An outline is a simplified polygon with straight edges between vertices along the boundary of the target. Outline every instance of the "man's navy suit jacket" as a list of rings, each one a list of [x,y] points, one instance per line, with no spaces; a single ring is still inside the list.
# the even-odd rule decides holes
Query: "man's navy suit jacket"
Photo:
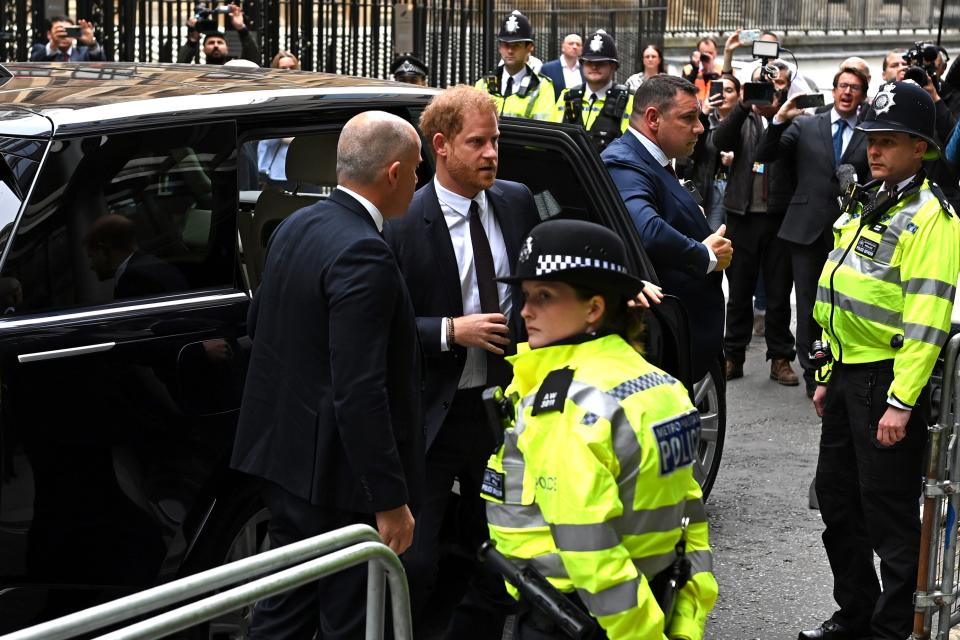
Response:
[[[628,132],[609,146],[601,156],[641,237],[645,249],[652,262],[665,293],[677,296],[686,308],[691,323],[692,349],[692,373],[694,381],[702,378],[719,359],[722,348],[725,304],[722,289],[722,274],[718,270],[708,273],[709,253],[701,241],[712,233],[703,213],[693,198],[668,171],[657,162],[635,136]]]
[[[424,456],[420,410],[420,358],[412,306],[394,256],[361,203],[342,190],[334,190],[328,199],[295,212],[278,227],[270,240],[262,281],[248,313],[248,329],[253,345],[231,463],[231,467],[270,481],[312,504],[354,513],[373,513],[416,503],[422,490]]]
[[[101,47],[96,53],[92,53],[87,46],[73,46],[69,59],[70,62],[106,61],[105,50]],[[46,42],[33,45],[29,58],[30,62],[38,62],[57,61],[58,52],[52,56],[48,55],[46,51]]]
[[[388,223],[385,228],[385,237],[395,253],[413,302],[420,341],[424,356],[424,382],[423,409],[427,448],[431,445],[439,432],[455,395],[465,362],[466,350],[456,345],[444,352],[440,348],[441,323],[443,317],[463,316],[462,291],[458,266],[449,231],[437,197],[435,186],[432,180],[417,191],[405,217]],[[525,185],[499,179],[485,193],[502,233],[512,274],[515,269],[521,245],[527,234],[539,221],[536,205],[529,189]],[[512,316],[508,318],[511,342],[506,354],[515,352],[516,342],[527,340],[520,313],[523,303],[519,287],[512,287]]]
[[[541,68],[540,73],[550,78],[553,82],[557,100],[561,93],[566,88],[562,64],[562,59],[560,58],[544,63]],[[580,71],[581,81],[581,86],[584,82],[583,77],[582,66]]]

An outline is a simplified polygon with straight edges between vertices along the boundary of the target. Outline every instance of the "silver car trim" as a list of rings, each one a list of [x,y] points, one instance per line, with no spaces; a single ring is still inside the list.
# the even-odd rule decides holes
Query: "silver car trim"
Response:
[[[174,300],[148,302],[124,306],[65,313],[46,315],[40,317],[15,320],[0,320],[0,330],[61,322],[98,318],[123,313],[135,312],[154,309],[172,309],[213,302],[227,302],[248,299],[248,294],[241,292],[236,292],[227,294],[214,294]]]
[[[51,360],[100,352],[108,351],[116,346],[116,342],[104,343],[84,346],[32,353],[18,355],[18,361],[21,363],[26,363]]]

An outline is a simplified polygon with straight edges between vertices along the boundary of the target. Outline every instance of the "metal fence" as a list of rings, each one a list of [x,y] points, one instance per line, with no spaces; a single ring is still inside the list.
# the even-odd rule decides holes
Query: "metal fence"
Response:
[[[960,587],[958,583],[960,568],[960,557],[957,553],[958,535],[957,515],[960,510],[960,409],[960,368],[957,363],[960,352],[960,335],[954,335],[945,348],[942,384],[937,423],[928,429],[920,555],[918,571],[917,588],[914,599],[916,612],[911,640],[949,640],[951,628],[960,621]]]
[[[572,32],[584,34],[602,26],[617,38],[621,62],[621,79],[640,67],[641,47],[650,42],[662,45],[665,36],[726,32],[741,26],[809,33],[882,29],[936,29],[941,17],[941,0],[607,0],[415,0],[409,5],[395,5],[392,0],[241,0],[248,25],[261,45],[262,63],[268,63],[277,50],[288,49],[300,57],[304,69],[373,77],[387,77],[395,49],[409,50],[423,57],[431,70],[431,83],[440,86],[457,82],[473,82],[497,62],[495,38],[500,19],[517,7],[529,17],[535,29],[536,55],[545,60],[556,58],[562,36]],[[68,15],[91,20],[97,26],[97,36],[110,60],[172,62],[186,37],[186,20],[194,14],[198,0],[3,0],[0,16],[0,60],[27,60],[31,43],[46,41],[46,22],[51,6],[60,5]],[[943,18],[945,28],[960,29],[960,0],[947,0]],[[227,30],[231,48],[240,46],[235,34]]]

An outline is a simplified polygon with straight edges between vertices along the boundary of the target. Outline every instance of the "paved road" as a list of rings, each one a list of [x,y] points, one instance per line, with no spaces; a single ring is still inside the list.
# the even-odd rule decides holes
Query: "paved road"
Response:
[[[801,387],[784,387],[770,380],[763,339],[755,337],[747,355],[744,378],[731,382],[727,393],[728,411],[726,439],[721,469],[707,507],[720,591],[719,600],[707,623],[706,638],[717,640],[795,640],[799,629],[815,626],[833,613],[832,584],[828,563],[820,541],[822,522],[818,511],[808,509],[808,490],[816,465],[819,422]]]

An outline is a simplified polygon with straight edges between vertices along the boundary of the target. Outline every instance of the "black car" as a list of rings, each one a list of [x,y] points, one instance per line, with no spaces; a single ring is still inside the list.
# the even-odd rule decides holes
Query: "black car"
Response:
[[[341,127],[356,113],[376,107],[415,122],[434,90],[389,82],[321,74],[197,65],[23,63],[0,70],[0,418],[0,633],[257,552],[264,547],[267,516],[251,480],[227,469],[249,350],[245,318],[270,233],[291,212],[323,197],[335,184],[336,141]],[[500,177],[525,183],[534,191],[542,217],[573,217],[604,223],[625,238],[635,267],[648,280],[657,281],[616,189],[583,133],[574,127],[508,119],[501,124]],[[689,328],[679,303],[669,299],[648,317],[648,356],[688,384]],[[695,399],[705,419],[698,476],[708,490],[719,466],[724,430],[723,398],[714,379],[696,383]],[[432,159],[426,155],[420,169],[421,183],[432,177]]]

